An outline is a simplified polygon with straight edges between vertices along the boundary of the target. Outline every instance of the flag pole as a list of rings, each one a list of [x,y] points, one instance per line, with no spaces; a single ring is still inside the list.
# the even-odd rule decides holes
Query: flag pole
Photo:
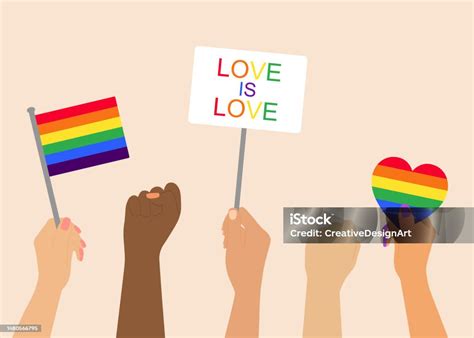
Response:
[[[45,158],[38,128],[35,115],[35,107],[30,107],[26,110],[29,114],[32,126],[37,148],[40,159],[41,165],[46,186],[51,207],[56,227],[58,227],[60,223],[60,219],[55,197],[54,193]]]
[[[237,176],[236,188],[235,197],[234,208],[238,209],[240,206],[241,189],[242,185],[243,168],[245,151],[246,135],[247,129],[242,127],[241,132],[240,144],[239,153],[238,165]]]

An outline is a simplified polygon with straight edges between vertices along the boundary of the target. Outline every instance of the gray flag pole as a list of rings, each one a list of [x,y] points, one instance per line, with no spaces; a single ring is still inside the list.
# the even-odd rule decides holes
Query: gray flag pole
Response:
[[[46,186],[51,207],[56,227],[58,227],[60,223],[60,219],[55,197],[54,193],[45,158],[38,128],[35,115],[35,107],[30,107],[26,110],[29,114],[32,126],[37,148],[40,159],[41,165]]]
[[[240,145],[239,152],[238,166],[237,175],[236,188],[235,197],[234,208],[238,209],[240,206],[241,191],[242,183],[243,169],[245,153],[246,134],[247,130],[246,128],[242,128],[241,131]]]

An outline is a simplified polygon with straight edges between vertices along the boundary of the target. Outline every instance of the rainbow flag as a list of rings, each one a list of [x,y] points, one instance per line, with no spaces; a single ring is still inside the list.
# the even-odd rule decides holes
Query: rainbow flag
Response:
[[[53,176],[128,158],[129,154],[123,130],[115,97],[112,97],[96,101],[49,112],[40,114],[35,116],[49,176]]]
[[[395,157],[391,157],[383,160],[376,166],[372,176],[372,189],[375,197],[379,205],[385,213],[393,213],[394,217],[398,218],[398,210],[404,204],[409,206],[414,214],[417,221],[429,216],[435,210],[440,207],[446,197],[448,189],[448,181],[446,176],[442,170],[436,166],[429,164],[424,164],[412,170],[410,166],[405,160]]]

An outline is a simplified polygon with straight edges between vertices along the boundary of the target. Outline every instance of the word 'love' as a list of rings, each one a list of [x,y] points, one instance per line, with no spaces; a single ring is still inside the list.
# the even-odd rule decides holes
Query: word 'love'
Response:
[[[275,68],[281,67],[281,64],[273,63],[267,63],[265,62],[260,65],[257,70],[253,61],[248,62],[244,60],[236,60],[231,64],[230,73],[227,69],[226,73],[222,71],[222,58],[219,58],[218,67],[218,76],[223,77],[229,77],[230,74],[237,78],[244,78],[248,75],[249,71],[249,62],[252,73],[255,80],[259,80],[266,66],[267,69],[266,74],[266,81],[273,81],[278,82],[281,80],[275,76],[271,74],[280,74],[280,71]]]

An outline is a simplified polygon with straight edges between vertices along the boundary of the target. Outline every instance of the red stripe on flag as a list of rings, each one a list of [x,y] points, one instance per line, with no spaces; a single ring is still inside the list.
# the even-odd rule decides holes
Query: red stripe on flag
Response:
[[[115,97],[112,97],[104,99],[95,101],[58,110],[36,115],[36,120],[38,125],[59,120],[76,116],[89,113],[96,111],[114,107],[117,106],[116,99]]]

